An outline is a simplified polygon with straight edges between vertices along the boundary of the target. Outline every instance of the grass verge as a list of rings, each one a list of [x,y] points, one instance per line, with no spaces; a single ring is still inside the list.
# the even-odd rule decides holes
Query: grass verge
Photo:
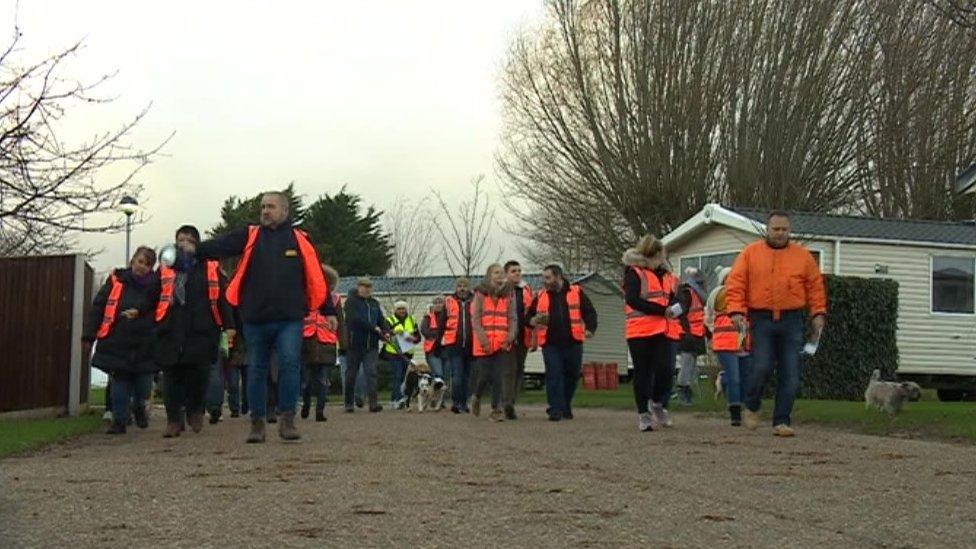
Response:
[[[793,417],[796,424],[813,423],[865,434],[911,438],[923,438],[976,444],[976,404],[969,402],[939,402],[933,391],[924,391],[922,401],[909,403],[897,417],[892,418],[880,411],[865,409],[863,402],[799,399],[795,404]],[[597,407],[626,410],[635,410],[633,391],[631,384],[622,384],[618,390],[595,391],[579,390],[574,398],[574,407],[582,408]],[[671,409],[679,413],[694,412],[718,416],[725,415],[726,403],[722,401],[716,402],[708,385],[702,384],[702,392],[695,388],[695,405],[688,407],[679,406],[674,400]],[[531,390],[520,396],[519,401],[528,404],[546,404],[545,390]],[[765,400],[763,406],[764,412],[770,412],[773,405],[772,400]]]
[[[89,413],[74,417],[46,419],[0,420],[0,458],[25,452],[36,450],[50,444],[80,435],[94,432],[102,428],[102,421],[99,414]]]

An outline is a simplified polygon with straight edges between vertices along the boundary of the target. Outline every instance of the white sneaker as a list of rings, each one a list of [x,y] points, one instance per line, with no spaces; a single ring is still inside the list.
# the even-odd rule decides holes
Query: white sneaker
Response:
[[[669,411],[659,404],[653,404],[651,410],[656,424],[655,428],[662,426],[667,427],[673,427],[673,420]]]
[[[111,411],[110,410],[106,410],[103,415],[102,418],[104,421],[111,422],[113,421],[113,415]]]
[[[653,415],[649,412],[639,413],[639,432],[649,432],[654,430],[653,426],[654,420]]]

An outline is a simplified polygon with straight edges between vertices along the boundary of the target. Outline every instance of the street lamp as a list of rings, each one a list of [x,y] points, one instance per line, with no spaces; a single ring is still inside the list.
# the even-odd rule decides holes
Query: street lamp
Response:
[[[132,215],[139,210],[139,205],[136,199],[130,196],[124,196],[120,201],[117,207],[118,210],[126,215],[126,246],[125,265],[128,261],[130,256],[131,219]]]

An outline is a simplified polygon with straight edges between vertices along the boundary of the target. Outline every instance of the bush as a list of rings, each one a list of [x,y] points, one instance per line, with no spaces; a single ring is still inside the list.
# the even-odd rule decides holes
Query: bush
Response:
[[[898,284],[893,280],[827,276],[826,281],[828,296],[828,322],[816,355],[803,358],[800,394],[803,398],[844,400],[861,400],[872,370],[879,369],[884,379],[893,379],[899,356],[896,339],[898,302]]]

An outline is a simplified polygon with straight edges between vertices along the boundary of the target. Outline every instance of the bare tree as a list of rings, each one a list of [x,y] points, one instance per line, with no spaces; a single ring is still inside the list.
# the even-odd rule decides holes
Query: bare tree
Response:
[[[971,31],[976,29],[976,0],[925,0],[938,14],[946,18],[956,25]]]
[[[454,275],[470,277],[487,261],[492,249],[492,245],[489,236],[495,221],[495,210],[482,188],[484,175],[474,177],[471,183],[472,191],[469,199],[463,200],[454,206],[450,206],[439,192],[434,192],[443,220],[435,226],[440,239],[443,255],[450,271]]]
[[[97,90],[113,76],[107,75],[84,82],[64,78],[62,74],[68,61],[80,51],[80,43],[37,61],[22,64],[19,60],[20,29],[15,28],[13,38],[0,55],[0,255],[49,253],[69,249],[73,244],[72,236],[85,232],[117,231],[125,224],[120,216],[107,216],[125,195],[137,197],[141,188],[134,178],[158,153],[165,142],[149,150],[137,150],[128,143],[133,130],[146,114],[148,107],[114,130],[95,135],[82,143],[68,143],[58,135],[71,109],[93,103],[105,103],[112,100],[97,96]]]
[[[397,197],[393,205],[384,212],[383,223],[386,232],[389,236],[392,249],[390,272],[391,276],[421,276],[429,273],[435,250],[435,245],[438,238],[437,227],[438,220],[436,213],[429,205],[426,199],[415,202],[407,198]]]

